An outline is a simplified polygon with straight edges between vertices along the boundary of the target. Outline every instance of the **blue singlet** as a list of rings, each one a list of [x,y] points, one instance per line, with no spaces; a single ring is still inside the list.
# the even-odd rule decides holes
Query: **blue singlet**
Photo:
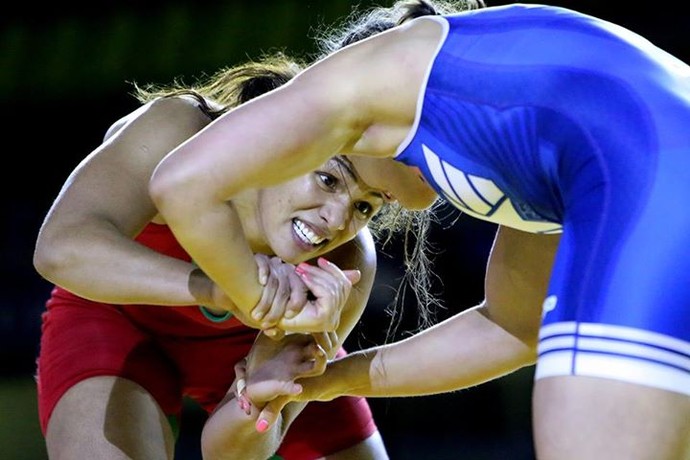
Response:
[[[398,150],[397,160],[419,167],[439,194],[469,215],[529,232],[563,233],[543,311],[536,378],[558,375],[586,375],[617,379],[690,394],[690,209],[682,201],[690,196],[690,68],[635,33],[599,19],[557,7],[517,4],[487,8],[453,15],[419,18],[439,22],[445,31],[421,92],[414,129]]]

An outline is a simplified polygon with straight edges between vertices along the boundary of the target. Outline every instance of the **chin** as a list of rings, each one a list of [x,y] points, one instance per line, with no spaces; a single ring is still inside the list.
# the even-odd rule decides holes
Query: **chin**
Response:
[[[425,190],[415,194],[401,198],[399,200],[400,205],[408,210],[417,211],[425,210],[429,208],[436,202],[439,197],[435,192]]]
[[[312,258],[312,252],[306,252],[298,248],[291,248],[291,249],[283,251],[276,252],[276,256],[285,262],[295,265],[308,260]]]

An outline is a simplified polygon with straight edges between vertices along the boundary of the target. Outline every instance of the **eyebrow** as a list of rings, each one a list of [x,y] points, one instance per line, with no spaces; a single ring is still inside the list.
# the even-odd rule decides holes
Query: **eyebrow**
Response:
[[[332,157],[332,160],[338,163],[351,177],[353,181],[358,182],[362,182],[362,181],[357,172],[356,169],[350,160],[344,156],[340,155]],[[385,201],[386,201],[383,193],[375,191],[370,191],[369,194],[373,195]]]
[[[332,160],[340,164],[352,178],[352,180],[357,182],[361,180],[360,179],[353,165],[350,160],[343,156],[333,156]]]

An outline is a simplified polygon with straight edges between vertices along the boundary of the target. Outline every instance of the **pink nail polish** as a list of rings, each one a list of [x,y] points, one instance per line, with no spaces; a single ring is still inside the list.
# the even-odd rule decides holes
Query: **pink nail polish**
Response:
[[[267,430],[268,426],[268,421],[264,419],[260,419],[262,420],[258,420],[256,424],[256,430],[261,433],[265,432]]]

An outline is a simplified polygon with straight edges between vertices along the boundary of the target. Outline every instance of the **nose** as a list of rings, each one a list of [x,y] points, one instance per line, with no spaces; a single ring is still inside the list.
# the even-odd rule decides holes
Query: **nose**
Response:
[[[320,214],[322,219],[324,220],[329,230],[333,232],[340,232],[346,229],[351,216],[351,203],[349,198],[345,199],[334,199],[328,202],[326,205],[322,206]]]

